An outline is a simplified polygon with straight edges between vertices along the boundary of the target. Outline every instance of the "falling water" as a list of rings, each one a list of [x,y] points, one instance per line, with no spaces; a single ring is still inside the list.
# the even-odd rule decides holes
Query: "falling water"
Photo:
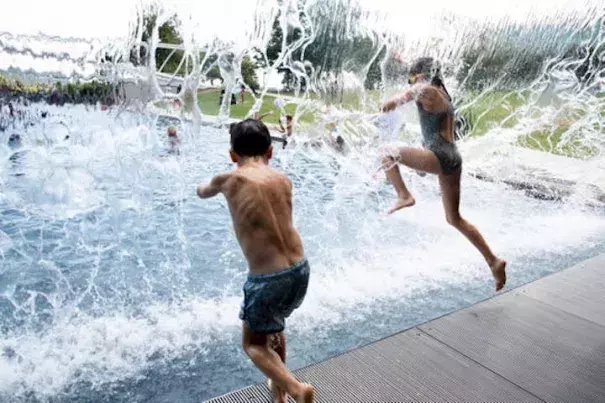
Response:
[[[376,172],[378,147],[388,138],[417,145],[419,129],[413,106],[405,107],[386,120],[376,113],[382,100],[405,87],[407,66],[417,56],[428,55],[441,60],[446,84],[467,127],[458,143],[465,160],[461,212],[479,227],[496,252],[509,259],[509,287],[517,286],[604,251],[605,221],[598,186],[605,174],[603,123],[605,66],[604,11],[595,4],[518,7],[511,5],[476,7],[436,3],[429,12],[380,1],[244,1],[123,3],[110,13],[99,9],[99,19],[115,16],[116,26],[89,18],[90,10],[74,9],[72,38],[64,26],[42,25],[42,33],[27,32],[26,14],[11,17],[22,21],[0,36],[0,68],[28,80],[55,81],[59,76],[108,80],[120,95],[120,104],[106,110],[93,105],[19,105],[21,116],[1,121],[0,148],[0,400],[11,402],[175,401],[197,402],[262,379],[240,350],[238,312],[246,266],[235,239],[224,199],[201,201],[195,197],[195,186],[232,167],[227,154],[229,140],[222,126],[232,112],[228,96],[223,97],[218,118],[195,101],[198,90],[208,86],[207,76],[217,66],[227,95],[243,79],[242,62],[247,59],[259,61],[258,75],[268,80],[287,70],[295,98],[280,94],[295,109],[296,143],[276,150],[272,164],[294,182],[294,218],[314,272],[306,301],[288,322],[289,365],[298,368],[493,295],[489,269],[471,245],[446,224],[435,178],[402,171],[418,202],[415,207],[388,218],[381,215],[393,199],[392,190]],[[587,185],[574,185],[558,200],[535,198],[509,184],[533,177],[541,169],[553,180],[560,173],[581,171]],[[160,42],[159,27],[177,14],[182,46]],[[326,145],[326,123],[336,123],[349,148],[345,155]],[[180,64],[184,77],[174,76],[151,56],[163,49]],[[179,156],[168,152],[164,134],[169,124],[177,127],[182,143]],[[275,95],[266,86],[256,94],[250,116]],[[60,14],[58,4],[45,10],[51,20]],[[180,93],[164,85],[172,79],[181,84]],[[169,107],[175,98],[184,105],[177,113]],[[147,15],[155,15],[155,24],[145,25]],[[20,145],[8,139],[19,133]]]

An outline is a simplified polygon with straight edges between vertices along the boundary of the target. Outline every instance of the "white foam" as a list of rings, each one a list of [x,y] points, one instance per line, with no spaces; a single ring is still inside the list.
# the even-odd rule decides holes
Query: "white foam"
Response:
[[[159,303],[145,307],[143,313],[134,317],[118,313],[95,317],[78,312],[56,319],[53,325],[41,333],[29,333],[0,339],[0,351],[10,349],[12,357],[0,356],[0,395],[32,391],[41,396],[54,395],[73,382],[83,379],[97,385],[133,376],[159,360],[169,360],[210,349],[218,342],[239,343],[237,336],[240,324],[237,316],[242,295],[227,295],[216,299],[189,298],[180,303],[171,304]],[[487,267],[468,241],[451,229],[441,228],[437,234],[405,243],[392,236],[408,223],[406,217],[390,221],[392,243],[374,244],[369,237],[357,247],[366,249],[366,253],[352,257],[346,248],[337,249],[332,245],[311,261],[312,275],[308,295],[303,305],[289,320],[289,327],[310,335],[318,329],[345,325],[347,321],[363,319],[385,300],[413,305],[415,298],[423,297],[432,290],[446,290],[450,286],[483,281],[489,288],[490,276]],[[473,214],[477,225],[483,228],[495,249],[515,265],[515,258],[530,254],[541,254],[543,250],[556,251],[571,250],[605,232],[605,219],[570,211],[509,218]],[[373,232],[389,222],[385,220],[374,225]],[[500,220],[504,228],[487,225]],[[532,234],[521,238],[519,234]]]
[[[387,218],[379,215],[395,197],[382,180],[371,180],[376,150],[355,151],[346,157],[327,152],[296,149],[282,151],[275,162],[294,179],[295,224],[301,233],[313,270],[306,303],[293,315],[287,326],[308,337],[346,325],[349,321],[374,319],[382,308],[399,304],[412,306],[420,299],[429,301],[436,290],[441,298],[463,298],[447,291],[483,284],[491,290],[491,277],[486,264],[470,243],[446,223],[435,177],[419,178],[408,170],[402,171],[418,204]],[[120,258],[137,260],[135,276],[144,276],[173,290],[179,302],[169,303],[157,300],[145,289],[134,289],[136,315],[114,310],[124,301],[98,299],[97,316],[78,310],[78,303],[88,295],[62,298],[73,290],[65,276],[55,282],[56,294],[46,294],[53,308],[52,323],[37,332],[23,326],[0,336],[0,391],[0,396],[31,392],[42,397],[54,396],[76,381],[87,381],[96,386],[137,376],[156,363],[203,353],[221,343],[238,343],[240,295],[229,280],[244,269],[233,234],[216,241],[217,221],[228,227],[229,217],[222,198],[176,209],[182,221],[192,220],[188,212],[211,223],[193,235],[212,238],[223,253],[217,264],[224,265],[224,294],[214,299],[182,290],[176,278],[189,280],[187,270],[204,270],[204,266],[191,269],[190,255],[198,253],[199,245],[190,239],[181,222],[175,222],[173,230],[151,227],[151,245],[144,244],[123,226],[108,250],[118,250]],[[49,136],[55,143],[29,142],[25,176],[11,189],[1,182],[0,202],[21,209],[29,221],[69,220],[85,212],[98,210],[110,217],[128,209],[144,218],[164,219],[145,213],[167,201],[194,198],[194,183],[211,176],[215,169],[227,169],[227,137],[211,129],[187,138],[181,158],[158,158],[163,140],[151,129],[128,117],[116,122],[110,115],[69,108],[71,136],[69,142],[56,144],[65,135],[59,126],[30,134],[34,137]],[[534,200],[497,183],[486,183],[463,176],[461,213],[479,228],[495,252],[510,260],[510,280],[532,278],[533,268],[518,267],[518,259],[539,258],[546,252],[562,255],[578,253],[602,242],[605,231],[605,217],[572,203],[552,203]],[[107,229],[92,219],[69,231],[80,246],[101,259],[96,243]],[[151,268],[140,262],[150,248],[164,248],[176,241],[180,260],[176,263],[167,258]],[[63,276],[59,263],[70,268],[71,261],[53,262],[51,253],[30,259],[55,276]],[[82,273],[94,284],[95,270],[118,271],[116,280],[124,280],[116,265],[123,261],[111,260],[109,264],[90,263]],[[0,231],[0,250],[5,252],[24,239],[12,239]],[[136,244],[142,251],[127,249],[120,238]],[[465,155],[472,161],[481,151]]]
[[[0,230],[0,253],[3,254],[9,249],[13,247],[13,243],[10,237],[4,232]]]
[[[32,391],[43,396],[54,395],[73,382],[84,380],[97,384],[127,378],[146,368],[157,357],[168,360],[190,351],[198,351],[208,347],[212,337],[223,337],[220,333],[226,328],[239,326],[237,315],[238,301],[234,296],[219,300],[190,300],[181,304],[148,306],[140,317],[135,318],[117,314],[94,318],[79,312],[64,319],[58,319],[53,326],[42,334],[28,334],[0,340],[0,350],[11,350],[10,358],[5,354],[0,356],[0,395],[9,395]]]

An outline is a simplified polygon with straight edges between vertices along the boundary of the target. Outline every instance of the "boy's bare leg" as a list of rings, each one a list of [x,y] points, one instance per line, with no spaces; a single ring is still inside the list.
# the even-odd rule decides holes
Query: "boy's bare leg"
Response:
[[[275,384],[282,390],[285,391],[295,399],[297,403],[310,403],[314,402],[314,388],[310,385],[299,382],[287,369],[279,354],[270,347],[269,342],[269,336],[265,334],[254,333],[244,322],[243,327],[243,338],[242,342],[244,350],[256,366]]]
[[[270,391],[273,396],[273,402],[276,403],[286,403],[287,401],[287,395],[285,391],[284,391],[275,384],[271,379],[267,379],[267,384]]]
[[[271,335],[270,346],[279,356],[284,365],[286,361],[286,342],[284,333],[281,332],[276,334]],[[281,389],[278,385],[271,381],[271,379],[268,379],[268,385],[270,390],[273,395],[274,399],[274,403],[287,403],[287,395],[285,391]]]

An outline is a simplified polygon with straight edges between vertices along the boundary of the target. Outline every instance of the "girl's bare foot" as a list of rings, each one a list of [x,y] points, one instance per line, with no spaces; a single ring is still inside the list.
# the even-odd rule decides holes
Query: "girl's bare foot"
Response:
[[[387,214],[391,214],[399,210],[404,208],[413,206],[415,204],[415,200],[413,196],[409,194],[409,196],[403,198],[399,197],[392,207],[388,210]]]
[[[315,399],[315,390],[312,385],[302,383],[300,387],[300,392],[298,396],[292,396],[295,400],[298,403],[314,403]]]
[[[507,262],[501,259],[497,258],[490,266],[496,285],[496,291],[500,291],[504,286],[506,282],[506,272],[505,270]]]
[[[285,391],[284,391],[278,386],[270,379],[267,380],[267,381],[269,389],[271,392],[273,396],[273,402],[276,403],[286,403],[287,401],[287,396]]]

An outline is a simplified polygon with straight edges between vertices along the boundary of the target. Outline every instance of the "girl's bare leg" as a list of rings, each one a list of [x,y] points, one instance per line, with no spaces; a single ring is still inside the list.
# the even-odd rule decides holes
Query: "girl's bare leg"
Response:
[[[496,285],[496,291],[502,290],[506,282],[506,262],[495,255],[494,254],[477,228],[461,216],[459,212],[460,192],[460,186],[461,168],[457,172],[450,175],[439,175],[439,181],[442,192],[442,200],[446,215],[447,222],[459,231],[478,249],[485,259],[491,269]]]
[[[415,205],[415,199],[409,191],[404,182],[397,164],[399,162],[415,170],[436,174],[441,173],[441,167],[437,158],[433,152],[423,149],[408,147],[399,147],[396,153],[396,157],[386,154],[382,159],[382,163],[385,168],[385,173],[387,178],[394,187],[397,194],[397,199],[393,206],[388,211],[388,215],[403,208]]]

